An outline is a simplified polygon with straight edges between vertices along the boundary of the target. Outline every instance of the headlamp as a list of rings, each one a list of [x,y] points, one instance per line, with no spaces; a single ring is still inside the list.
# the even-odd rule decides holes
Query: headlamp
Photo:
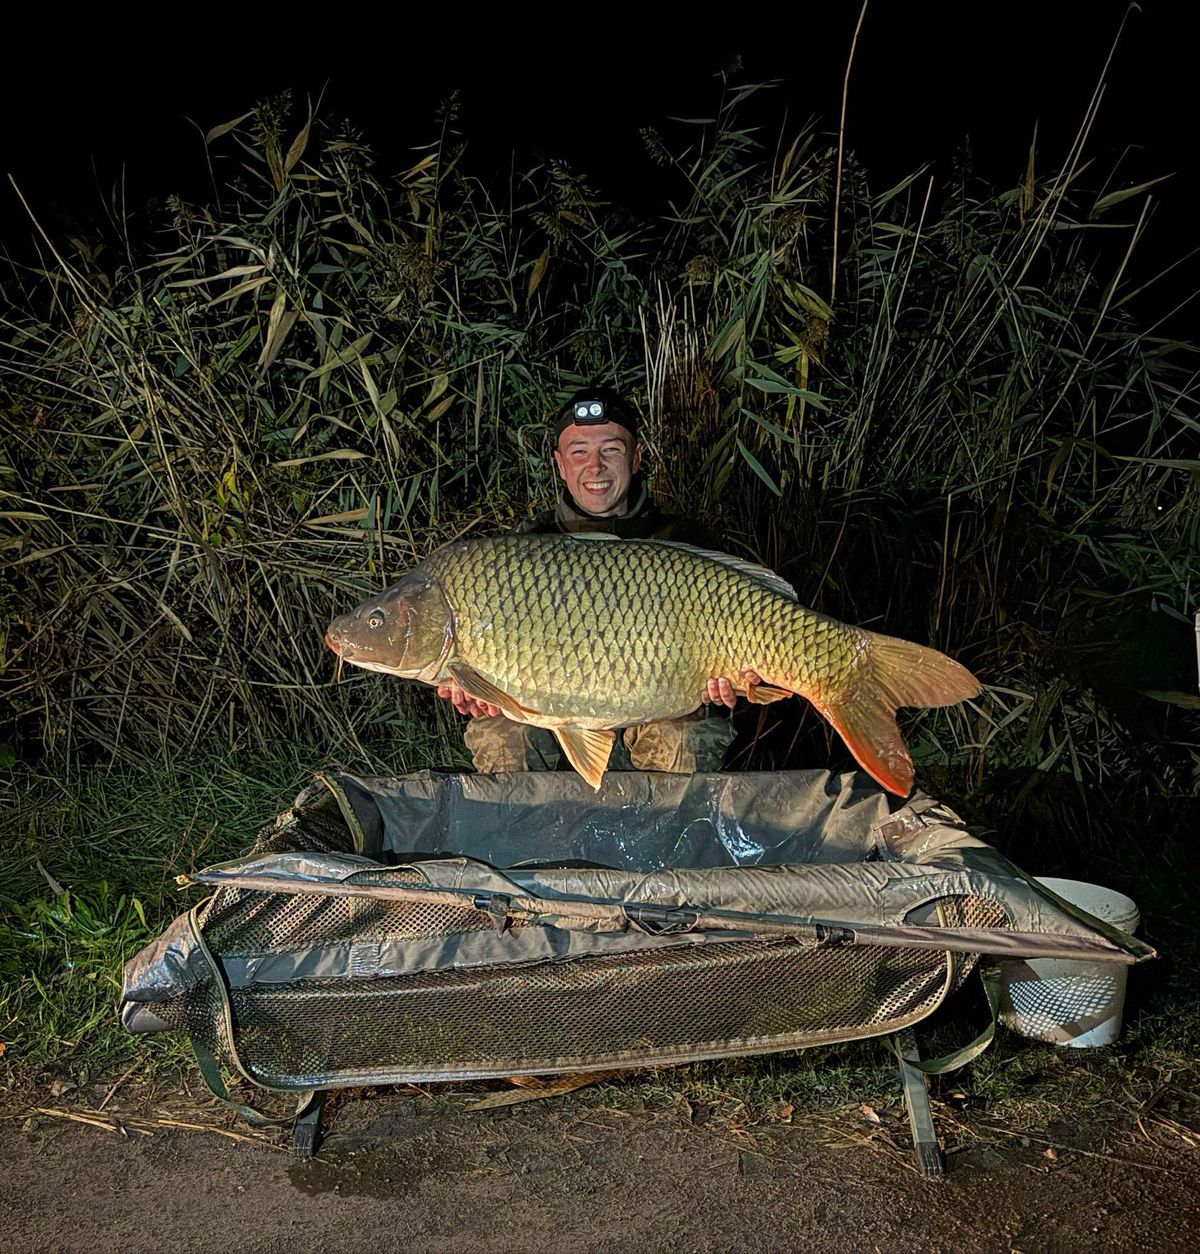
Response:
[[[638,422],[636,412],[627,400],[611,389],[593,384],[570,398],[551,420],[557,439],[571,425],[590,426],[613,423],[623,427],[636,439]]]

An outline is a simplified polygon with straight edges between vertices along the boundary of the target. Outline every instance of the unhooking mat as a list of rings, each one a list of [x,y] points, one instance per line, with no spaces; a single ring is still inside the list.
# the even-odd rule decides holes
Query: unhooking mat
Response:
[[[1065,957],[1132,963],[1154,951],[1049,893],[965,829],[953,812],[921,794],[902,804],[861,775],[805,771],[687,776],[610,771],[596,794],[574,772],[485,775],[421,773],[391,779],[322,774],[257,839],[249,855],[190,876],[215,891],[125,966],[121,1018],[130,1031],[186,1031],[211,1076],[214,1057],[260,1086],[282,1091],[643,1066],[799,1048],[897,1032],[930,1015],[964,980],[980,955]]]

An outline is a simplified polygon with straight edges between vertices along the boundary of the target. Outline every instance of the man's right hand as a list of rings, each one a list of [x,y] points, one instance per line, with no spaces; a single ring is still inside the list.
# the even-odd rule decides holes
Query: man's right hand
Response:
[[[438,696],[451,702],[459,713],[475,718],[500,716],[502,712],[499,706],[479,700],[471,696],[455,683],[450,683],[437,686],[436,691]]]

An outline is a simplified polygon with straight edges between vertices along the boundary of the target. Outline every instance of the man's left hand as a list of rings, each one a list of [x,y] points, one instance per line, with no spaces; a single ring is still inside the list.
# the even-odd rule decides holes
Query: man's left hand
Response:
[[[437,686],[436,690],[438,696],[451,702],[459,713],[475,718],[500,716],[502,712],[499,706],[476,699],[465,692],[456,683],[448,683]]]
[[[701,699],[705,704],[714,703],[721,703],[731,709],[737,705],[738,695],[735,691],[731,680],[725,676],[719,678],[710,678]],[[762,678],[756,672],[748,670],[743,673],[742,679],[743,685],[763,683]]]

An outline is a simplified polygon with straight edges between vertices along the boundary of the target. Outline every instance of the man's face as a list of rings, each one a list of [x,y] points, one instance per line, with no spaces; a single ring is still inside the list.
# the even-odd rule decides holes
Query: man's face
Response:
[[[600,516],[620,516],[626,509],[631,480],[641,465],[641,447],[630,432],[618,424],[610,422],[597,425],[570,425],[563,430],[554,453],[555,464],[574,501],[589,513]]]

